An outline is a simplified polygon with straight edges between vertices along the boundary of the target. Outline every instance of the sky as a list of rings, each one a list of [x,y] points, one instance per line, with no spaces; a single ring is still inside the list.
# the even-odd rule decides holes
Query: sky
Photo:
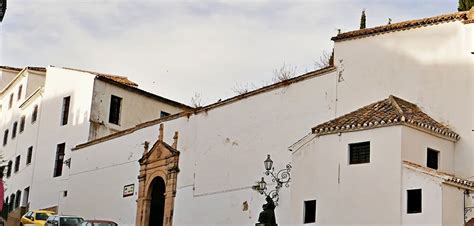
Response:
[[[200,96],[201,104],[208,104],[237,95],[236,90],[262,86],[271,82],[275,70],[285,65],[295,70],[298,75],[315,69],[315,63],[323,53],[331,51],[333,43],[330,39],[340,28],[343,32],[358,29],[361,12],[365,8],[367,17],[367,27],[371,27],[386,24],[389,18],[396,22],[456,12],[458,0],[299,0],[207,1],[111,0],[8,0],[7,11],[0,29],[0,64],[17,67],[50,65],[77,68],[126,76],[138,83],[140,88],[167,98],[189,104],[194,95]]]

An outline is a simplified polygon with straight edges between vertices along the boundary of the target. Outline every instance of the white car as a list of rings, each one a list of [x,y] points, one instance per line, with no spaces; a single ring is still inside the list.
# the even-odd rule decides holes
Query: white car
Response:
[[[50,216],[46,221],[46,222],[45,226],[80,226],[83,221],[84,223],[84,219],[80,217],[74,216],[60,216],[56,215],[54,216]]]

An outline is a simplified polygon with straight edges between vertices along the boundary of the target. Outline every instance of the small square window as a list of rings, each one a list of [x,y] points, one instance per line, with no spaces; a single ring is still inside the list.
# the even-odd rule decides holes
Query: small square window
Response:
[[[410,214],[421,213],[422,211],[422,189],[414,189],[412,190],[407,190],[407,213]]]
[[[304,224],[309,223],[315,223],[316,221],[316,200],[310,200],[308,201],[304,201]]]
[[[427,167],[430,168],[437,170],[438,169],[439,161],[439,151],[437,151],[433,149],[428,148],[427,151]]]
[[[362,143],[357,143],[349,144],[349,164],[359,164],[370,163],[370,142],[360,142]]]

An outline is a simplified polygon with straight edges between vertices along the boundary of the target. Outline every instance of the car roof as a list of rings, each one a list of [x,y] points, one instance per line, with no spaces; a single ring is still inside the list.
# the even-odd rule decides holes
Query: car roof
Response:
[[[45,213],[54,214],[54,212],[53,211],[39,210],[33,210],[29,212],[38,213]]]
[[[86,220],[86,222],[93,223],[112,223],[117,224],[115,222],[107,220]]]

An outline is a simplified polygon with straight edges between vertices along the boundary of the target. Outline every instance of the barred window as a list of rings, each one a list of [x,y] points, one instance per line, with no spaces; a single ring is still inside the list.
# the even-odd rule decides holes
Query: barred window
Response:
[[[370,142],[360,142],[362,143],[357,143],[349,144],[349,164],[359,164],[370,163]]]

